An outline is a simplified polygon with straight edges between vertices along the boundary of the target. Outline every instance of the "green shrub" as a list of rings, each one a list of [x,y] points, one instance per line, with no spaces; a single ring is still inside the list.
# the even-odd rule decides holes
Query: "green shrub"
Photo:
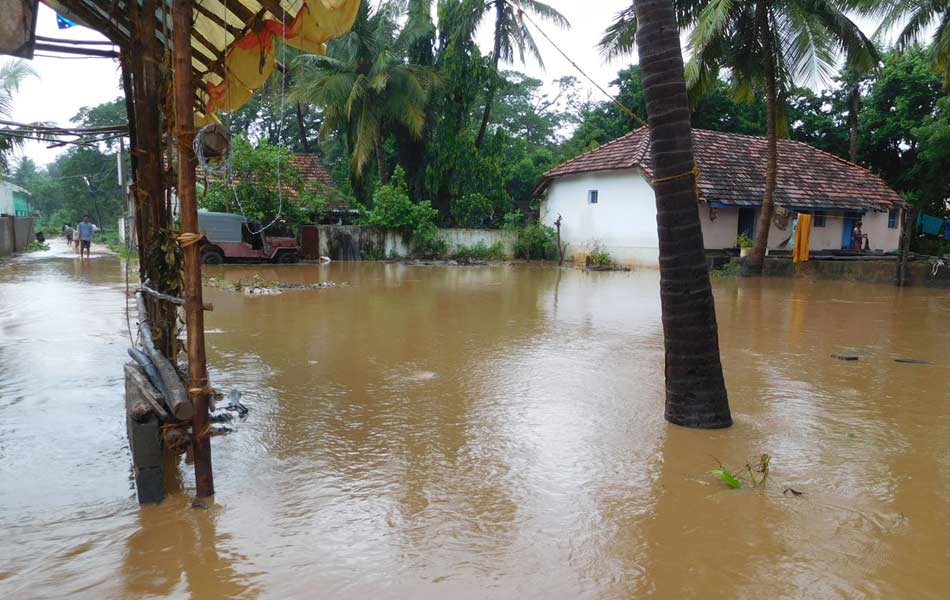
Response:
[[[517,210],[515,210],[504,214],[502,229],[510,231],[516,231],[524,226],[524,214]]]
[[[607,250],[602,248],[598,243],[594,243],[589,253],[590,258],[593,264],[602,267],[609,267],[615,264],[613,259]]]
[[[374,205],[372,210],[365,214],[363,224],[400,232],[410,246],[412,255],[424,258],[431,258],[445,256],[447,249],[446,243],[439,238],[436,223],[438,212],[427,200],[415,203],[410,200],[405,180],[405,174],[401,167],[397,167],[390,183],[379,187],[374,193]]]
[[[459,245],[451,256],[455,259],[494,260],[504,260],[506,257],[504,246],[501,242],[497,242],[489,246],[483,241],[479,241],[472,246]]]
[[[753,245],[753,240],[743,233],[742,233],[737,236],[736,241],[736,245],[740,248],[751,248]]]
[[[741,266],[739,262],[731,262],[726,263],[717,269],[710,270],[710,275],[713,277],[737,277],[741,269]]]
[[[556,241],[556,231],[551,227],[539,224],[533,224],[518,230],[518,235],[514,249],[517,257],[529,260],[556,260],[558,256]]]
[[[451,207],[451,212],[458,226],[470,228],[482,227],[490,224],[494,213],[494,208],[489,198],[480,193],[470,193],[456,200]]]
[[[447,243],[438,236],[438,228],[435,224],[433,218],[433,221],[419,223],[412,233],[410,238],[411,250],[412,256],[427,259],[432,259],[444,257],[447,253]]]

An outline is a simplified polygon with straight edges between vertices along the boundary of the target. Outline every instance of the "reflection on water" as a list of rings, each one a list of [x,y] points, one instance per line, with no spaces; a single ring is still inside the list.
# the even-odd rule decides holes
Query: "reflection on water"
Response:
[[[631,597],[942,597],[949,587],[947,534],[950,523],[950,414],[945,331],[950,305],[948,292],[794,280],[716,281],[723,358],[736,426],[726,431],[689,431],[662,422],[662,346],[656,273],[589,273],[538,266],[441,268],[380,264],[214,267],[212,276],[305,282],[331,280],[348,285],[258,298],[207,288],[209,361],[218,387],[242,389],[252,413],[236,434],[213,440],[218,502],[207,511],[189,508],[194,481],[189,465],[181,464],[177,491],[162,506],[136,506],[123,433],[121,368],[126,346],[124,276],[118,260],[104,256],[82,264],[69,255],[52,255],[0,266],[0,562],[0,597],[626,598]],[[737,468],[763,451],[773,455],[772,484],[765,490],[724,491],[707,474],[718,460]],[[896,355],[928,360],[930,365],[895,364]],[[856,363],[830,359],[840,351],[863,355]],[[806,493],[794,499],[781,495],[788,485]]]

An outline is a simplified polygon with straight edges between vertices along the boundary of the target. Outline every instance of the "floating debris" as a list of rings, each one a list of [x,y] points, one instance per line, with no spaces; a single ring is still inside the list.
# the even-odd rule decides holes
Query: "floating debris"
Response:
[[[860,356],[855,354],[832,354],[831,357],[839,360],[848,361],[855,361],[859,360]]]
[[[794,489],[790,487],[788,487],[784,489],[783,494],[784,495],[788,496],[790,492],[790,494],[795,497],[800,496],[806,494],[803,492],[801,492]]]
[[[894,360],[895,362],[909,364],[926,365],[930,364],[928,361],[906,357],[895,357]]]

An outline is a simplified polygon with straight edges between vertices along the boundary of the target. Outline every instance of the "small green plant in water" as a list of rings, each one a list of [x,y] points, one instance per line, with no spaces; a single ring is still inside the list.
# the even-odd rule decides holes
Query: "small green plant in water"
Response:
[[[25,246],[24,252],[29,252],[46,251],[50,249],[49,245],[44,243],[39,242],[34,240]]]
[[[764,488],[767,483],[769,475],[771,458],[769,454],[764,453],[760,455],[758,463],[754,465],[750,462],[745,465],[744,469],[749,479],[745,483],[748,487],[757,488]],[[743,476],[738,473],[728,470],[717,460],[719,467],[710,471],[711,474],[717,477],[732,489],[741,489],[744,485],[743,480]]]

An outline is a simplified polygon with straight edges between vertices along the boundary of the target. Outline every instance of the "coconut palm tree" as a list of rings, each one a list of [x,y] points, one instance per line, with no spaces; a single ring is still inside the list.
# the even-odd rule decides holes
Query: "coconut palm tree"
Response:
[[[702,94],[716,82],[721,69],[728,70],[738,96],[750,98],[763,89],[767,102],[767,163],[765,189],[753,249],[745,274],[761,274],[774,207],[774,196],[777,180],[778,151],[777,138],[788,128],[782,117],[785,97],[790,89],[801,82],[828,80],[833,72],[838,51],[845,52],[848,67],[860,72],[868,70],[880,60],[875,47],[844,12],[844,2],[833,0],[760,0],[745,2],[734,0],[674,0],[676,22],[680,29],[692,29],[689,39],[690,62],[687,66],[687,79],[693,93]],[[637,35],[638,17],[625,12],[620,14],[602,42],[602,47],[607,54],[624,52]]]
[[[659,240],[660,286],[665,353],[666,401],[665,415],[668,422],[689,427],[706,428],[729,427],[732,423],[720,359],[715,309],[705,257],[695,186],[695,179],[689,107],[681,51],[673,6],[670,0],[635,0],[638,25],[636,37],[650,129]]]
[[[780,116],[784,111],[784,97],[797,82],[829,79],[834,68],[837,50],[845,51],[848,67],[864,72],[880,60],[875,47],[843,11],[840,3],[833,0],[763,0],[748,2],[725,1],[707,3],[696,17],[696,24],[690,36],[691,58],[687,77],[698,90],[703,90],[718,77],[720,68],[728,68],[739,95],[749,97],[757,90],[764,88],[767,102],[767,161],[765,190],[747,274],[761,274],[774,207],[774,194],[777,182],[778,155],[777,138],[788,126]]]
[[[305,55],[296,58],[298,73],[289,95],[292,101],[302,100],[320,107],[325,111],[319,139],[324,140],[329,132],[341,127],[345,130],[352,155],[352,167],[355,174],[361,176],[366,163],[375,155],[380,181],[385,184],[389,179],[382,149],[383,138],[395,127],[403,127],[414,138],[421,139],[425,121],[425,107],[431,90],[438,80],[430,67],[408,64],[402,59],[419,32],[410,26],[399,32],[398,23],[402,10],[400,3],[388,2],[373,10],[364,1],[351,31],[329,43],[327,56]]]
[[[524,20],[524,12],[529,12],[562,28],[569,28],[570,24],[565,17],[549,5],[537,0],[485,0],[481,17],[494,12],[494,30],[490,77],[485,99],[485,105],[479,131],[476,140],[476,147],[480,147],[484,139],[490,119],[491,109],[499,80],[498,66],[500,61],[513,62],[516,50],[521,63],[525,63],[526,52],[532,55],[543,68],[543,63],[540,52]]]
[[[9,60],[0,65],[0,117],[8,120],[12,118],[13,102],[14,95],[19,89],[24,80],[37,74],[27,62],[20,60]],[[22,146],[24,138],[15,136],[3,135],[5,128],[0,130],[0,172],[7,173],[9,168],[9,160],[11,153]]]
[[[889,31],[900,24],[904,24],[896,40],[896,47],[902,50],[918,42],[922,36],[932,25],[936,24],[931,43],[931,51],[935,69],[943,75],[945,87],[950,87],[950,0],[863,0],[860,7],[862,11],[883,19],[877,34]]]

